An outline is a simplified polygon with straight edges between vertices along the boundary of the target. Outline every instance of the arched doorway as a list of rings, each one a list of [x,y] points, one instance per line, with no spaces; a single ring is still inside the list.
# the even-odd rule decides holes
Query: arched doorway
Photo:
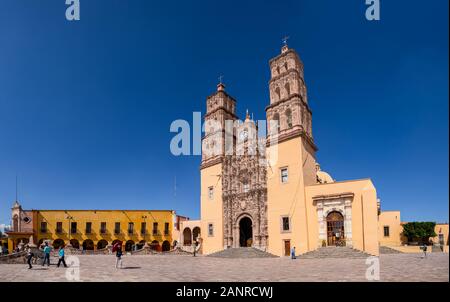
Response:
[[[86,239],[83,243],[83,250],[94,250],[94,242],[90,239]]]
[[[328,246],[343,246],[345,245],[344,226],[344,219],[343,215],[339,212],[335,211],[331,211],[327,216],[327,242]]]
[[[106,248],[108,246],[108,242],[107,241],[102,239],[103,240],[98,241],[97,246],[97,250],[101,250]]]
[[[118,243],[119,243],[121,248],[122,248],[122,241],[117,239],[112,242],[112,246],[114,246]]]
[[[166,240],[166,242],[165,240],[162,244],[162,250],[163,252],[168,251],[170,251],[170,242]]]
[[[252,221],[249,217],[244,217],[240,220],[239,225],[239,234],[240,232],[239,238],[239,242],[241,247],[251,247],[253,242]]]
[[[145,240],[141,240],[138,244],[136,244],[138,250],[142,249],[144,246],[146,242]]]
[[[61,239],[57,239],[53,241],[53,247],[54,249],[58,249],[62,246],[63,248],[65,245],[64,241]]]
[[[193,241],[195,242],[198,238],[200,235],[200,229],[199,227],[195,227],[193,230]]]
[[[133,240],[128,240],[127,242],[126,240],[125,247],[125,251],[131,251],[133,250],[134,242]]]
[[[191,229],[187,227],[187,228],[184,229],[183,234],[183,245],[189,245],[189,247],[192,243],[192,234]]]
[[[152,250],[159,251],[161,250],[159,243],[157,240],[153,240],[155,241],[152,241],[150,246]]]
[[[70,242],[70,244],[73,248],[78,249],[80,248],[80,245],[78,240],[76,239],[71,239]]]

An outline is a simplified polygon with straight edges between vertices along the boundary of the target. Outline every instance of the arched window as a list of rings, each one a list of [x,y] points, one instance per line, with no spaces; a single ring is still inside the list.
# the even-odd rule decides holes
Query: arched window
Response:
[[[290,128],[292,127],[292,113],[290,109],[287,109],[285,113],[286,117],[286,119],[287,127]]]
[[[289,97],[291,93],[290,89],[290,85],[288,81],[285,85],[286,96]]]
[[[275,101],[279,101],[281,97],[281,92],[279,87],[278,86],[275,90]]]
[[[277,133],[281,132],[280,131],[280,117],[278,113],[274,114],[274,115],[272,120],[277,123],[276,125]]]

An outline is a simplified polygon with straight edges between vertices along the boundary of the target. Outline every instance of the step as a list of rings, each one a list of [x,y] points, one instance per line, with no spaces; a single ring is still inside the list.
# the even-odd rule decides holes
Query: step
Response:
[[[255,248],[250,248],[243,247],[239,248],[231,248],[227,249],[214,253],[208,255],[208,257],[227,258],[270,258],[277,257],[277,256]]]

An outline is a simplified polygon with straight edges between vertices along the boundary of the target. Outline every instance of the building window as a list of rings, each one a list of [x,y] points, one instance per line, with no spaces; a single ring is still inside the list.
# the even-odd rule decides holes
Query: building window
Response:
[[[133,222],[129,222],[128,225],[128,234],[133,234],[134,228],[134,224]]]
[[[384,226],[384,237],[389,237],[390,236],[389,233],[389,226]]]
[[[141,225],[141,234],[144,235],[146,234],[146,222],[142,222]]]
[[[213,236],[214,236],[213,224],[209,223],[211,224],[208,224],[208,236],[212,237]]]
[[[70,231],[71,234],[76,234],[77,232],[77,223],[75,222],[71,222],[71,226]]]
[[[47,222],[41,222],[41,226],[40,231],[42,233],[47,233]]]
[[[166,222],[165,225],[164,231],[164,235],[169,235],[169,223]]]
[[[101,226],[100,231],[101,234],[106,234],[106,222],[101,222]]]
[[[86,222],[86,234],[91,234],[92,232],[92,223],[90,222]]]
[[[56,232],[57,234],[61,234],[62,232],[62,222],[57,222],[56,227]]]
[[[283,183],[287,183],[288,181],[288,168],[281,168],[281,182]]]
[[[155,222],[153,224],[153,229],[152,231],[153,235],[157,235],[158,233],[158,224],[159,223]]]
[[[120,234],[120,222],[116,222],[115,224],[114,233],[116,234]]]
[[[244,193],[248,192],[250,187],[248,182],[246,180],[243,184],[243,191]]]
[[[211,185],[208,189],[208,197],[211,201],[213,199],[214,195],[214,187],[212,186]]]
[[[290,230],[290,220],[288,216],[285,216],[281,218],[282,227],[282,231],[285,232],[289,232]]]

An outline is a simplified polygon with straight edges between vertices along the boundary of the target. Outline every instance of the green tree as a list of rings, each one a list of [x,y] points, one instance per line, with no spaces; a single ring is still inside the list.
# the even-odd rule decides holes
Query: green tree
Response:
[[[410,222],[403,225],[403,230],[402,235],[403,235],[408,238],[408,242],[415,241],[417,241],[421,243],[428,243],[430,237],[435,237],[436,235],[435,231],[434,231],[436,223],[434,222]]]

